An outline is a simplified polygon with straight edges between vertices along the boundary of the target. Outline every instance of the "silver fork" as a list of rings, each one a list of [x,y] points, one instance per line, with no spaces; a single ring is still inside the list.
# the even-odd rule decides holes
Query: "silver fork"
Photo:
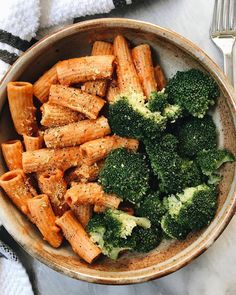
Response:
[[[236,36],[236,0],[215,0],[215,4],[214,9],[212,22],[210,35],[215,44],[220,48],[223,54],[224,58],[224,72],[233,85],[233,47],[235,42]]]

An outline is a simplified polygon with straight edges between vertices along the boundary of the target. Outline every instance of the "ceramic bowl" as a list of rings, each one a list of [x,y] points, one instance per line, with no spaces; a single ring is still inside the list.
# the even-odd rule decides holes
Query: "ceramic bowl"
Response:
[[[1,84],[0,93],[0,105],[2,109],[0,120],[0,142],[16,137],[6,101],[6,87],[8,82],[18,80],[33,82],[45,71],[59,60],[80,56],[89,55],[92,43],[96,40],[103,40],[110,41],[118,34],[122,34],[134,45],[142,43],[149,43],[153,50],[153,56],[155,63],[159,63],[163,68],[167,77],[172,76],[178,70],[182,70],[194,67],[205,71],[212,75],[217,82],[221,90],[221,94],[214,112],[214,119],[219,129],[219,144],[236,153],[235,126],[236,122],[235,112],[236,108],[234,93],[227,79],[215,63],[200,49],[189,41],[177,34],[166,29],[147,23],[125,19],[108,18],[83,22],[67,27],[41,40],[20,57],[7,73]],[[221,170],[222,178],[220,185],[219,205],[216,216],[210,226],[200,232],[189,235],[185,241],[165,241],[155,250],[147,254],[137,254],[125,253],[115,262],[104,257],[90,266],[73,253],[69,246],[65,243],[60,249],[53,249],[44,241],[38,231],[12,204],[2,191],[0,198],[0,218],[4,226],[16,241],[31,255],[55,270],[77,279],[104,284],[122,284],[139,283],[163,276],[173,272],[187,264],[206,250],[219,236],[232,218],[236,201],[235,196],[235,164],[228,164]],[[1,157],[0,162],[0,175],[7,170]]]

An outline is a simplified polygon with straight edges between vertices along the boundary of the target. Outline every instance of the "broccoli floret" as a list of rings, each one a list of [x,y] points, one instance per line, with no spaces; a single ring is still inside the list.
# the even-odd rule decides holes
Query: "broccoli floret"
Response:
[[[164,91],[161,91],[157,92],[152,92],[150,96],[149,100],[147,104],[148,108],[153,112],[161,112],[163,116],[167,118],[170,123],[174,123],[182,114],[182,108],[178,105],[172,105],[168,103],[167,96],[168,98],[167,94],[164,93]]]
[[[178,146],[178,140],[174,135],[170,134],[166,133],[168,134],[163,135],[159,141],[154,144],[151,145],[154,149],[158,151],[159,150],[161,151],[172,152],[176,151]]]
[[[227,162],[231,162],[235,161],[235,158],[233,154],[226,150],[220,150],[214,149],[208,150],[204,150],[197,154],[197,162],[201,169],[203,174],[209,177],[209,181],[207,181],[211,184],[216,184],[220,181],[221,177],[217,173],[217,169],[219,169],[223,164]]]
[[[176,122],[177,119],[181,117],[182,113],[182,108],[178,105],[175,104],[175,105],[168,104],[164,109],[163,112],[163,116],[165,116],[168,120],[171,124],[172,123]]]
[[[158,177],[160,191],[168,194],[180,192],[184,188],[188,186],[194,186],[200,184],[202,181],[202,174],[200,170],[193,161],[186,160],[181,158],[176,152],[178,140],[171,134],[167,134],[161,138],[160,142],[156,142],[155,144],[146,142],[146,150],[149,157],[154,174]]]
[[[132,216],[120,210],[116,210],[108,209],[105,214],[104,218],[106,223],[108,232],[112,233],[113,236],[120,238],[126,238],[131,235],[132,231],[134,227],[139,226],[145,228],[150,228],[151,225],[150,220],[144,217],[138,217]]]
[[[95,214],[89,222],[87,226],[87,230],[89,234],[92,241],[97,244],[100,249],[101,249],[102,253],[112,259],[117,259],[120,252],[127,250],[131,250],[135,249],[136,245],[136,240],[131,237],[132,232],[135,227],[139,226],[147,229],[151,226],[150,222],[147,218],[143,218],[131,216],[124,212],[119,210],[108,209],[104,214]]]
[[[150,221],[151,221],[152,225],[158,225],[160,222],[162,217],[165,213],[165,208],[162,203],[162,202],[159,197],[159,193],[157,192],[152,192],[146,196],[136,208],[135,212],[137,216],[147,217]]]
[[[109,114],[108,118],[112,131],[116,134],[120,136],[131,137],[139,139],[143,139],[148,138],[153,139],[158,137],[160,132],[166,128],[166,124],[167,118],[162,116],[160,112],[152,112],[145,106],[144,98],[136,95],[131,95],[128,97],[121,97],[117,99],[114,103],[109,105]]]
[[[168,81],[165,92],[168,94],[168,98],[171,102],[171,103],[179,105],[181,107],[194,117],[203,118],[210,106],[214,105],[216,99],[219,95],[219,88],[216,82],[208,75],[201,71],[197,69],[192,69],[187,71],[179,71]]]
[[[133,231],[131,238],[132,241],[134,241],[133,243],[134,247],[133,250],[144,253],[152,250],[157,247],[160,243],[162,239],[162,231],[160,227],[161,226],[156,226],[147,229],[136,227]]]
[[[165,214],[167,215],[164,215],[161,221],[161,227],[165,236],[166,239],[170,238],[175,239],[182,240],[186,238],[190,231],[190,230],[188,227],[184,226],[176,221],[176,219],[172,218],[170,214]]]
[[[164,199],[164,204],[168,213],[162,218],[161,225],[164,232],[171,237],[178,239],[185,238],[187,234],[191,231],[195,231],[209,224],[213,218],[215,214],[217,205],[217,194],[216,189],[205,184],[202,184],[195,187],[191,187],[184,189],[183,193],[180,193],[176,195],[172,195]]]
[[[114,260],[118,258],[119,253],[126,250],[131,250],[135,247],[134,242],[133,240],[128,240],[115,237],[111,237],[111,233],[107,233],[106,224],[106,222],[104,218],[104,214],[95,214],[91,220],[89,222],[87,226],[87,230],[90,236],[90,239],[95,243],[96,243],[101,250],[103,254]]]
[[[216,127],[211,117],[206,115],[203,119],[191,118],[179,126],[178,135],[177,135],[179,142],[179,151],[182,155],[190,157],[197,155],[201,151],[205,149],[209,149],[216,148],[217,144],[217,138]]]
[[[147,106],[150,110],[152,112],[160,112],[162,113],[167,105],[168,105],[168,103],[167,99],[168,95],[163,92],[165,91],[158,91],[160,92],[154,91],[156,92],[152,92],[149,98],[149,100],[147,104]]]
[[[192,186],[196,186],[202,183],[203,177],[202,173],[199,167],[194,161],[186,160],[182,160],[181,171],[180,173],[182,178],[183,184],[182,186],[183,188]]]
[[[136,153],[131,152],[125,149],[118,149],[111,152],[106,159],[103,167],[99,175],[99,181],[103,187],[104,191],[107,193],[113,193],[124,199],[133,203],[138,203],[146,193],[149,188],[149,176],[150,172],[147,164],[143,155]]]

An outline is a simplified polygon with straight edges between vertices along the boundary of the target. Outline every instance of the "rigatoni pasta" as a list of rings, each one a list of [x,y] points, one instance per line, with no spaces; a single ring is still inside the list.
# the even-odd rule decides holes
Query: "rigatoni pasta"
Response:
[[[72,249],[76,253],[88,263],[92,263],[95,259],[99,257],[101,253],[101,251],[90,239],[88,235],[81,224],[76,219],[72,212],[73,211],[67,211],[64,215],[56,220],[56,224],[61,228],[63,233],[65,237],[71,245]]]
[[[68,108],[60,105],[49,103],[47,102],[42,105],[40,109],[42,113],[42,118],[40,122],[43,126],[48,127],[54,127],[66,125],[70,123],[78,122],[79,121],[85,119],[85,116],[80,113],[79,113]]]
[[[163,71],[161,67],[159,66],[161,65],[157,65],[154,69],[155,78],[157,83],[157,88],[160,92],[164,87],[165,89],[166,83],[166,79]]]
[[[24,143],[26,151],[32,151],[37,150],[42,148],[44,143],[43,135],[42,134],[38,134],[40,135],[34,136],[23,135]]]
[[[151,50],[149,45],[147,44],[143,44],[138,46],[137,46],[132,49],[132,56],[138,75],[139,78],[141,82],[144,93],[147,98],[149,97],[151,93],[157,90],[157,83],[155,77],[154,71],[151,54]]]
[[[3,142],[1,145],[3,156],[9,170],[20,169],[22,168],[22,158],[23,148],[22,144],[20,140],[8,140],[10,141]]]
[[[71,207],[71,209],[74,214],[83,227],[85,228],[87,225],[92,216],[93,212],[93,206],[88,204],[83,204],[79,205],[75,205]]]
[[[92,56],[76,58],[65,60],[57,64],[57,73],[59,82],[63,85],[69,85],[77,83],[96,80],[105,79],[110,79],[112,75],[113,71],[113,65],[115,57],[112,55],[101,55],[97,56]]]
[[[75,185],[68,190],[67,191],[65,197],[66,201],[70,207],[76,204],[90,204],[94,205],[95,204],[103,206],[110,208],[118,208],[119,205],[121,201],[121,199],[114,195],[110,195],[105,193],[100,185],[96,183],[77,183],[79,184]]]
[[[28,151],[23,153],[22,157],[22,161],[23,169],[25,173],[40,172],[49,170],[53,170],[57,168],[63,171],[69,168],[77,165],[82,162],[80,151],[80,147],[68,147],[70,148],[58,149],[46,149],[46,148],[33,151]]]
[[[133,151],[137,151],[139,144],[138,140],[134,139],[124,138],[114,135],[110,136],[108,136],[94,140],[86,142],[80,146],[83,159],[84,163],[88,164],[86,165],[91,165],[107,157],[107,156],[112,150],[123,147]]]
[[[106,98],[109,103],[111,103],[115,102],[116,98],[120,95],[120,91],[117,80],[113,79],[109,85],[108,87],[107,94]]]
[[[64,196],[67,190],[67,184],[63,177],[63,173],[60,169],[56,169],[53,171],[38,173],[38,184],[41,192],[49,197],[53,210],[56,216],[59,216],[63,215],[66,210],[68,210],[68,206],[66,202],[65,201]]]
[[[33,85],[27,82],[9,82],[7,88],[7,92],[10,110],[13,122],[16,130],[18,134],[22,135],[24,134],[28,135],[32,135],[36,134],[38,129],[36,119],[35,112],[36,114],[36,109],[33,104]]]
[[[28,200],[33,198],[36,194],[36,192],[29,182],[26,176],[21,169],[15,169],[17,170],[12,170],[8,172],[7,172],[0,177],[0,185],[12,201],[20,211],[27,215],[29,219],[31,219],[31,215],[28,209],[28,205],[27,202]]]
[[[66,181],[69,183],[74,182],[72,181],[83,182],[88,182],[97,180],[99,173],[103,165],[103,161],[100,161],[91,165],[88,165],[84,163],[80,166],[73,168],[72,169],[72,170],[67,173],[66,177]]]
[[[138,94],[143,95],[143,90],[133,62],[130,50],[128,46],[127,42],[123,36],[119,35],[114,39],[114,53],[116,57],[117,61],[117,70],[118,84],[122,95],[128,95],[133,93],[137,93]]]
[[[104,80],[93,81],[89,81],[83,84],[82,89],[86,92],[103,97],[106,95],[107,85],[108,81],[104,79]],[[107,42],[99,41],[95,41],[93,45],[91,56],[103,55],[112,55],[113,53],[113,45]]]
[[[39,195],[32,199],[28,200],[27,204],[28,204],[29,211],[32,218],[34,224],[37,226],[44,238],[52,247],[57,248],[61,245],[63,238],[61,234],[60,229],[55,223],[56,219],[56,218],[53,212],[48,196],[44,194],[40,195]]]
[[[58,81],[57,72],[56,68],[58,63],[51,68],[47,71],[34,83],[33,88],[34,95],[39,99],[41,103],[44,103],[48,101],[49,91],[52,84],[56,84]]]
[[[97,96],[86,93],[79,89],[71,87],[67,87],[62,85],[52,85],[50,89],[49,100],[50,103],[57,104],[71,109],[81,113],[85,115],[88,118],[92,119],[96,119],[97,118],[100,111],[104,105],[105,101]]]
[[[111,132],[108,122],[107,118],[102,116],[95,120],[84,120],[74,123],[59,127],[51,128],[45,131],[44,139],[45,143],[48,148],[59,148],[73,146],[81,144],[87,141],[95,139],[106,135]]]

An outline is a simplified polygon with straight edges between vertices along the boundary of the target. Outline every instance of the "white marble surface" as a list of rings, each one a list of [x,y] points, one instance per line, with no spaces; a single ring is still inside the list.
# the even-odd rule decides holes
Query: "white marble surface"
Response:
[[[221,236],[210,249],[190,264],[177,272],[166,277],[150,282],[138,285],[124,286],[104,286],[86,283],[74,280],[57,273],[30,257],[14,243],[10,242],[20,255],[26,267],[34,286],[35,294],[40,295],[101,295],[105,294],[120,295],[142,295],[140,294],[157,295],[236,295],[236,253],[235,249],[236,241],[236,217],[235,217]],[[220,53],[209,38],[209,30],[212,14],[214,0],[144,0],[139,3],[131,7],[116,11],[107,16],[127,17],[151,22],[175,31],[188,38],[204,50],[218,65],[222,66],[222,58]],[[6,233],[2,234],[8,239]]]

